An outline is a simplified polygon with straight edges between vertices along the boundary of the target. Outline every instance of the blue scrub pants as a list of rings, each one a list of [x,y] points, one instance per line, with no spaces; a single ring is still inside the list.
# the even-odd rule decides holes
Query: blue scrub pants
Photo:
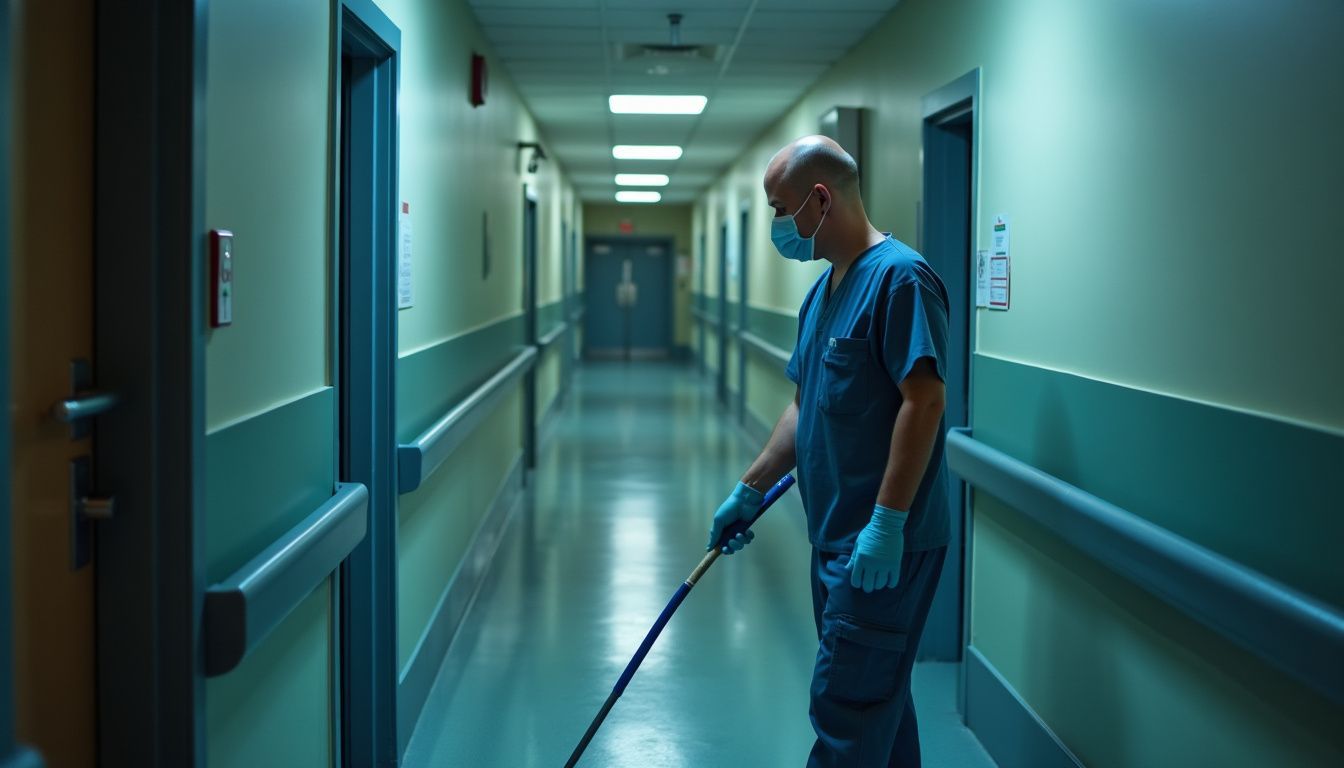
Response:
[[[918,768],[921,762],[917,723],[909,687],[915,654],[927,618],[946,553],[946,548],[904,553],[899,586],[867,593],[850,585],[849,556],[813,550],[812,567],[814,614],[820,643],[811,686],[810,716],[817,738],[807,763],[808,768]]]

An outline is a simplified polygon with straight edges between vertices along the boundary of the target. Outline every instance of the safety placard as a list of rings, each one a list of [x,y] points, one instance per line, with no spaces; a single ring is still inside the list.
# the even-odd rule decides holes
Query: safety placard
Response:
[[[1011,296],[1011,257],[1010,253],[1011,237],[1010,223],[1006,215],[1001,214],[994,217],[992,233],[992,247],[989,260],[988,285],[989,290],[988,305],[991,310],[1009,310]]]
[[[414,301],[412,274],[412,234],[409,203],[402,201],[399,222],[399,247],[397,292],[399,309],[412,308]]]

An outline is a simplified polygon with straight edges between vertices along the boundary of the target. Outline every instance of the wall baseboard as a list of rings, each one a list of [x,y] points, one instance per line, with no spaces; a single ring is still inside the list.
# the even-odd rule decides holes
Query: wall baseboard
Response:
[[[1000,768],[1082,768],[1083,764],[1060,740],[983,655],[972,645],[966,649],[965,658],[966,695],[965,708],[965,723]]]
[[[478,591],[505,530],[523,487],[524,472],[521,452],[514,460],[474,536],[465,555],[442,594],[427,625],[400,676],[397,700],[398,753],[403,755],[453,639]]]

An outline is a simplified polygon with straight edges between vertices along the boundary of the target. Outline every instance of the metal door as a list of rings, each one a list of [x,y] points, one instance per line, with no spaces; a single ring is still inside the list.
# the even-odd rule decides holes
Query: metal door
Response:
[[[590,238],[586,260],[585,298],[587,304],[584,335],[586,356],[597,359],[662,359],[671,354],[672,266],[671,242],[667,239],[630,238]]]
[[[963,78],[926,99],[926,117],[923,130],[924,188],[923,255],[942,279],[949,294],[949,338],[947,366],[945,423],[948,429],[969,425],[970,372],[972,348],[971,331],[974,306],[972,297],[974,154],[974,81]],[[966,625],[965,588],[968,538],[967,488],[959,479],[953,478],[948,490],[951,542],[919,651],[921,659],[960,660]]]
[[[6,420],[12,417],[13,478],[3,501],[13,503],[12,526],[6,517],[4,534],[13,536],[12,560],[5,558],[6,577],[14,578],[13,646],[18,739],[36,747],[50,765],[92,765],[96,759],[96,690],[93,531],[115,509],[95,493],[91,417],[114,401],[93,395],[94,360],[93,165],[93,54],[87,41],[94,19],[92,3],[36,3],[16,15],[14,73],[16,87],[14,175],[5,180],[13,195],[13,291],[0,305],[13,326],[4,329],[12,344],[12,398],[3,402]]]

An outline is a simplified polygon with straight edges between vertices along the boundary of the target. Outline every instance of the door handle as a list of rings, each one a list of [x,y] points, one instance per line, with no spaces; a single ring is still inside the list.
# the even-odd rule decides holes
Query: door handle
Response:
[[[114,394],[99,392],[86,392],[57,402],[52,409],[52,413],[58,420],[68,424],[73,424],[81,420],[91,418],[109,411],[116,405],[117,399]]]
[[[81,439],[89,434],[89,420],[113,409],[119,403],[116,394],[92,390],[92,378],[90,362],[85,359],[75,359],[70,362],[70,396],[56,402],[51,409],[52,416],[57,420],[69,425],[71,439]]]

